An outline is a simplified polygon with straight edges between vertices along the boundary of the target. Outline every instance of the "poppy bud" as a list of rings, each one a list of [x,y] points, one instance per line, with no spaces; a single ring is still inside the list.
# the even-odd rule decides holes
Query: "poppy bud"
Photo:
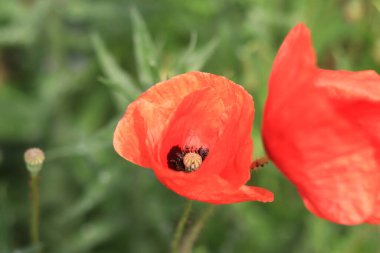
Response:
[[[41,149],[37,148],[29,148],[24,154],[24,158],[27,168],[28,169],[32,176],[36,176],[38,174],[42,167],[45,157],[44,153]]]

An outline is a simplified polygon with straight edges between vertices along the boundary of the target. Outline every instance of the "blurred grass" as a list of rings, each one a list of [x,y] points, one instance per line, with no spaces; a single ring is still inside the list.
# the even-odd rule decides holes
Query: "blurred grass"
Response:
[[[21,157],[28,146],[39,146],[47,151],[47,161],[41,177],[42,213],[42,238],[45,252],[79,253],[90,252],[167,252],[176,222],[184,205],[184,200],[158,183],[151,171],[138,168],[117,156],[112,147],[112,134],[117,121],[123,113],[127,104],[141,92],[159,80],[190,70],[201,70],[223,75],[245,86],[254,97],[256,110],[253,135],[256,155],[264,154],[260,136],[261,114],[266,96],[266,85],[274,55],[286,34],[297,22],[305,22],[311,29],[320,64],[324,68],[360,70],[373,69],[380,73],[380,18],[378,1],[342,0],[325,1],[241,0],[200,1],[148,0],[140,1],[114,0],[110,1],[90,0],[3,0],[0,4],[0,252],[35,252],[28,244],[28,176]],[[219,207],[201,235],[193,252],[370,252],[380,252],[380,230],[374,226],[343,227],[314,217],[305,210],[295,190],[274,167],[270,166],[253,173],[251,184],[263,185],[276,193],[276,200],[273,204],[245,203]],[[193,218],[205,204],[196,203]]]

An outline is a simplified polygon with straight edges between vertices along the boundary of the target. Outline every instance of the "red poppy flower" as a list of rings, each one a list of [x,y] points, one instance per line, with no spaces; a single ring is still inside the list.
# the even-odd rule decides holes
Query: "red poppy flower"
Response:
[[[244,185],[250,177],[250,165],[253,151],[251,136],[251,132],[254,110],[252,98],[242,87],[223,77],[206,73],[190,72],[157,84],[145,92],[135,101],[129,105],[124,116],[119,122],[114,134],[114,148],[122,157],[140,166],[153,169],[159,181],[178,194],[190,199],[217,204],[221,204],[253,200],[264,202],[273,201],[273,194],[262,188]]]
[[[279,51],[274,62],[269,82],[269,91],[264,113],[263,128],[263,136],[268,155],[278,167],[296,186],[307,208],[316,215],[334,222],[350,225],[362,223],[380,223],[380,76],[373,71],[363,71],[357,72],[324,70],[317,67],[309,31],[304,25],[299,24],[288,34]]]

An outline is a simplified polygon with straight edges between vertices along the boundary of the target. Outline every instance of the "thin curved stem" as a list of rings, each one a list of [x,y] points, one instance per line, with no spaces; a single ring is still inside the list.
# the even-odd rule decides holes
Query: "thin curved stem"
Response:
[[[178,251],[181,239],[183,234],[184,228],[188,219],[192,206],[192,202],[191,200],[187,200],[183,213],[177,225],[175,234],[171,244],[171,253],[178,253]]]
[[[194,244],[203,228],[206,222],[213,213],[215,208],[215,205],[210,205],[204,209],[196,223],[192,226],[187,234],[184,239],[183,243],[181,247],[181,253],[188,253],[192,252],[192,251]]]

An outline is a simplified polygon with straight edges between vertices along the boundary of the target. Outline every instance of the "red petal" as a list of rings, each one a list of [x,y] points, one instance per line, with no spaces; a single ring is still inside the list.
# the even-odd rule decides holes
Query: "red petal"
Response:
[[[235,103],[237,107],[236,112],[232,114],[237,117],[231,123],[232,128],[228,138],[232,140],[229,144],[226,144],[234,156],[229,159],[226,168],[220,172],[221,177],[227,180],[232,184],[237,186],[243,184],[249,180],[250,176],[250,166],[252,162],[253,146],[252,137],[251,139],[252,124],[254,117],[254,107],[252,98],[245,92],[239,92],[235,91],[236,101]],[[226,147],[221,150],[221,155],[225,154]]]
[[[318,86],[326,89],[330,96],[336,99],[343,101],[347,101],[351,102],[354,101],[363,100],[369,102],[380,103],[380,77],[375,71],[371,70],[362,71],[354,72],[342,70],[336,71],[328,70],[324,70],[320,69],[318,74],[318,78],[316,84]]]
[[[209,78],[210,74],[198,72],[191,72],[185,74],[176,76],[169,80],[157,84],[145,92],[135,101],[129,105],[125,114],[118,124],[114,134],[114,149],[124,158],[134,163],[144,167],[151,167],[150,159],[149,157],[155,149],[159,139],[161,139],[163,131],[167,126],[170,119],[185,96],[195,91],[211,85]]]
[[[179,175],[174,181],[170,178],[165,178],[166,175],[156,174],[158,179],[166,186],[182,196],[194,200],[215,204],[227,204],[246,201],[272,202],[274,198],[273,193],[265,189],[258,187],[243,186],[239,187],[234,187],[225,180],[217,176],[209,177],[200,177],[189,179],[188,175],[184,173],[179,173]],[[183,188],[182,185],[188,185],[187,189]]]
[[[222,77],[210,75],[208,76],[212,81],[213,86],[194,92],[186,97],[178,108],[163,138],[161,149],[161,157],[157,168],[163,169],[162,173],[166,173],[171,176],[169,180],[175,180],[179,173],[168,169],[166,165],[166,157],[170,149],[174,146],[178,145],[184,147],[184,145],[198,147],[202,146],[209,148],[209,154],[204,162],[198,171],[187,175],[189,178],[193,176],[198,177],[212,177],[219,174],[231,184],[240,186],[246,182],[250,176],[250,171],[249,166],[251,162],[252,152],[251,130],[253,118],[253,101],[250,95],[241,87]],[[182,185],[183,188],[188,189],[189,185]]]
[[[265,114],[271,113],[270,114],[280,113],[283,109],[282,107],[287,101],[295,99],[300,85],[307,82],[313,69],[316,69],[315,64],[316,61],[309,30],[303,24],[299,24],[290,31],[279,50],[273,64],[269,82],[269,93],[266,104],[270,105],[265,108]],[[294,78],[299,81],[295,82],[294,83]]]
[[[378,194],[377,201],[375,206],[375,210],[374,208],[372,216],[369,217],[365,222],[372,224],[380,224],[380,194]]]
[[[128,107],[126,114],[119,123],[115,132],[114,145],[117,152],[127,159],[143,166],[152,167],[160,181],[168,187],[183,196],[196,200],[218,204],[254,200],[265,202],[273,201],[273,194],[267,190],[256,187],[241,186],[250,178],[250,166],[252,153],[252,143],[250,134],[252,125],[254,108],[252,98],[244,89],[225,78],[205,73],[194,72],[178,76],[155,86],[142,95]],[[168,168],[167,161],[167,155],[170,149],[175,145],[184,146],[205,147],[209,148],[209,154],[198,171],[191,173],[178,172]]]
[[[320,70],[317,81],[317,85],[328,92],[329,97],[337,103],[337,111],[348,120],[357,125],[363,132],[368,133],[368,138],[372,139],[376,147],[380,147],[380,77],[375,71],[365,71],[353,72],[341,70],[341,71]],[[372,215],[365,222],[376,224],[380,223],[380,187],[379,185],[377,201],[373,212],[372,210]],[[376,150],[377,155],[375,155],[377,164],[380,164],[380,149]],[[378,165],[378,170],[380,170],[380,165]]]
[[[267,150],[271,158],[279,168],[297,187],[310,211],[323,218],[343,224],[354,224],[361,223],[372,214],[379,188],[380,172],[376,158],[377,154],[373,146],[373,140],[369,138],[368,134],[360,129],[359,125],[353,122],[339,112],[337,102],[329,96],[329,90],[320,87],[329,85],[318,79],[318,70],[314,64],[315,58],[311,43],[309,32],[305,26],[300,25],[293,29],[285,40],[275,61],[270,79],[268,100],[265,109],[263,127],[263,136]]]
[[[361,129],[361,130],[366,132],[378,142],[377,146],[380,147],[380,75],[373,71],[361,71],[357,72],[343,71],[339,71],[319,70],[316,85],[322,89],[324,89],[331,100],[335,101],[337,110],[350,121],[357,124]]]
[[[113,145],[117,153],[124,158],[134,163],[143,167],[150,167],[150,157],[147,148],[146,137],[147,133],[145,121],[138,109],[140,105],[139,102],[133,102],[128,108],[126,113],[123,117],[119,122],[114,133]]]

